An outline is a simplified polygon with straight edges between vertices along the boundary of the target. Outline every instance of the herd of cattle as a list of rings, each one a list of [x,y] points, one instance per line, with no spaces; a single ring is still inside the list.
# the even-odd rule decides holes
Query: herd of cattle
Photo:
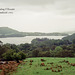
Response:
[[[18,63],[15,61],[0,61],[0,68],[1,72],[0,70],[0,75],[7,75],[8,73],[12,73],[17,70],[19,64],[22,64],[23,65],[27,62],[29,61],[19,61],[19,63]],[[47,61],[43,59],[39,60],[41,61],[40,66],[44,66],[51,65],[50,67],[47,67],[43,70],[51,70],[53,72],[61,72],[63,70],[63,66],[61,65],[54,65],[54,63],[53,62],[45,64],[45,61]],[[68,64],[66,65],[75,66],[75,63],[70,63],[69,61],[63,60],[64,61],[60,61],[61,64],[63,62],[66,63]],[[29,62],[30,67],[32,64],[33,66],[33,62],[35,61],[31,60]]]
[[[40,64],[40,66],[47,66],[47,64],[50,64],[46,69],[43,70],[52,70],[52,72],[61,72],[63,68],[63,66],[62,65],[54,65],[54,63],[52,62],[51,63],[48,63],[46,64],[44,63],[44,61],[47,61],[43,59],[41,59],[42,63]],[[75,66],[75,63],[70,63],[69,61],[63,60],[63,61],[59,61],[60,63],[67,63],[67,65],[69,65],[69,66]],[[32,65],[33,60],[30,60],[30,62],[29,65]],[[50,65],[51,65],[51,66]],[[49,66],[50,66],[50,67]]]
[[[12,72],[17,70],[18,65],[22,63],[22,61],[18,61],[20,62],[18,63],[15,61],[0,61],[0,71],[1,69],[0,75],[5,75],[10,72],[12,73]]]

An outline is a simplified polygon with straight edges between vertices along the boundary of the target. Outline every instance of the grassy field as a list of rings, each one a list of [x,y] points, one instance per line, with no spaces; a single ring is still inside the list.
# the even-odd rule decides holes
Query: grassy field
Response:
[[[40,57],[38,58],[28,58],[25,60],[24,61],[25,64],[22,64],[18,66],[17,72],[14,72],[13,75],[75,75],[75,66],[70,65],[73,63],[75,63],[75,58],[52,58],[48,57],[50,58],[46,57],[42,57],[44,58]],[[33,60],[32,65],[30,64],[30,60]],[[41,59],[44,59],[46,61],[41,61]],[[45,64],[42,66],[41,63]]]

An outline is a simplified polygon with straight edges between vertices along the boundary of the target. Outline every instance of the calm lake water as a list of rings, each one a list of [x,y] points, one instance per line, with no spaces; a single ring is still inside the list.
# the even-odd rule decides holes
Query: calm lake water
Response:
[[[24,37],[14,37],[4,38],[0,38],[0,42],[1,40],[4,44],[8,43],[13,44],[21,44],[24,43],[22,44],[27,43],[31,43],[32,40],[36,38],[42,38],[55,39],[61,39],[65,36],[28,36]]]

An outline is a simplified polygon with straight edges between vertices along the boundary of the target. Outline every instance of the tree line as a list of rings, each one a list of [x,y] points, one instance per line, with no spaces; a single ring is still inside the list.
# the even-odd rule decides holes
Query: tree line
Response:
[[[34,39],[31,41],[31,44],[27,43],[18,45],[12,44],[6,44],[0,45],[0,59],[7,60],[16,60],[18,63],[18,60],[21,60],[26,58],[27,57],[75,57],[75,39],[71,40],[73,41],[65,40],[60,39],[62,40],[57,39],[59,40],[57,40],[45,38],[40,39],[38,38]]]

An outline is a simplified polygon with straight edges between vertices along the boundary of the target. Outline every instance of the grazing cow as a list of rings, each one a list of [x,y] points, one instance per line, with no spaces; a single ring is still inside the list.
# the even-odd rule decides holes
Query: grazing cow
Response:
[[[43,59],[41,59],[41,61],[46,61]]]
[[[60,64],[58,67],[62,68],[62,66]]]
[[[69,64],[71,63],[67,62],[69,66]]]
[[[30,60],[30,62],[33,62],[33,60]]]
[[[49,63],[52,64],[53,64],[53,62]]]
[[[59,68],[58,71],[59,72],[60,72]]]
[[[29,63],[29,65],[32,65],[32,63]]]
[[[52,68],[52,72],[56,72],[53,70]]]
[[[49,70],[49,68],[46,68],[46,70]]]
[[[52,68],[53,67],[49,68],[52,69]]]
[[[75,66],[75,63],[71,63],[72,66]]]
[[[0,65],[0,70],[2,70],[2,65]]]
[[[43,63],[41,63],[41,66],[45,66],[45,64]]]

